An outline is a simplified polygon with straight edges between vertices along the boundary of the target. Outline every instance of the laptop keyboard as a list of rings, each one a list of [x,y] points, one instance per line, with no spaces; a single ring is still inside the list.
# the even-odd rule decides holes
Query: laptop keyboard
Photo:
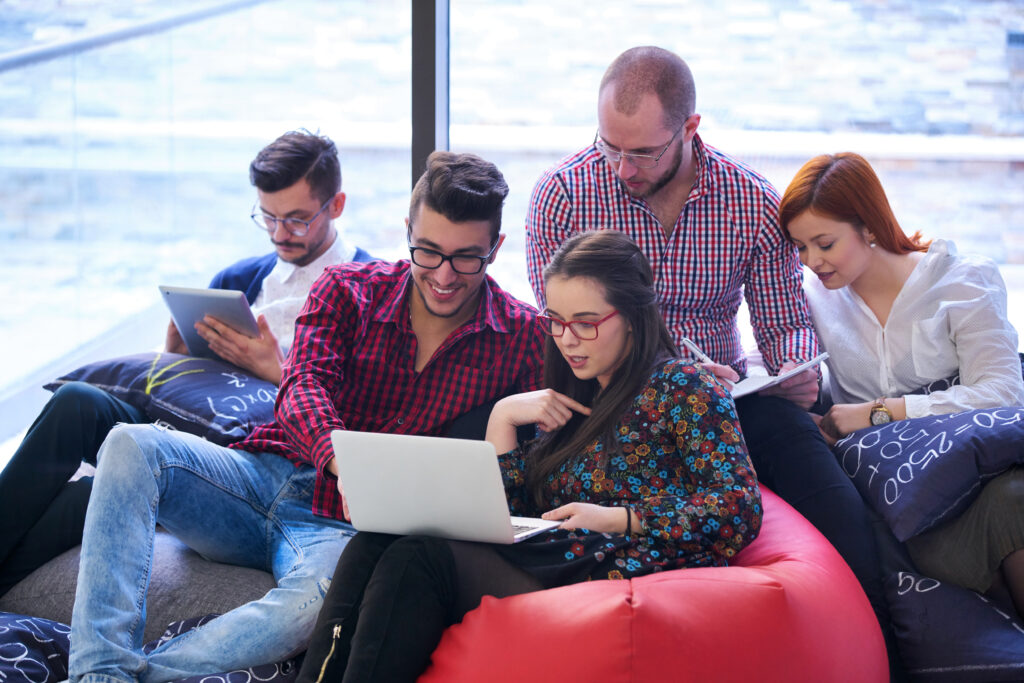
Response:
[[[513,522],[512,527],[512,536],[517,537],[522,533],[526,531],[535,531],[542,526],[539,524],[517,524]]]

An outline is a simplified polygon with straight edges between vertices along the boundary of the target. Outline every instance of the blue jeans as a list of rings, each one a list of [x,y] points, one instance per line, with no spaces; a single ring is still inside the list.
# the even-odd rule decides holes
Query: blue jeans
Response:
[[[344,522],[313,515],[311,508],[316,471],[311,467],[296,467],[284,457],[231,450],[187,434],[167,431],[154,425],[121,425],[112,430],[102,447],[86,520],[72,628],[69,672],[72,681],[167,681],[194,675],[214,673],[277,661],[304,650],[341,551],[355,530]],[[142,653],[146,590],[148,585],[157,522],[210,560],[268,570],[279,584],[262,599],[244,605],[195,630],[174,638],[147,655]]]

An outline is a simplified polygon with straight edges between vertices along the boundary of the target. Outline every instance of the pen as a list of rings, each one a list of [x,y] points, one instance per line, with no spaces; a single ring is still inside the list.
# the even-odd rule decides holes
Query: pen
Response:
[[[715,362],[697,346],[694,342],[684,336],[681,341],[686,348],[696,356],[700,362],[713,364]]]

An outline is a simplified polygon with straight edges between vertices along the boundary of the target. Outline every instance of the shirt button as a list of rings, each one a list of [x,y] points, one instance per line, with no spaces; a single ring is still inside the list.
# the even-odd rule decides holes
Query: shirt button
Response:
[[[404,423],[404,419],[402,418],[398,418],[396,421],[398,425],[403,425]]]

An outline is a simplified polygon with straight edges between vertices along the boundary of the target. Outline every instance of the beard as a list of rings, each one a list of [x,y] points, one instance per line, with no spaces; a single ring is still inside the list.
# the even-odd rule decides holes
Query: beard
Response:
[[[664,188],[676,175],[680,167],[682,159],[681,149],[681,145],[676,148],[676,152],[671,163],[662,174],[650,182],[650,186],[645,190],[637,191],[631,190],[622,178],[616,175],[624,191],[636,198],[646,198],[655,194]]]
[[[334,230],[327,229],[317,240],[315,235],[307,242],[296,242],[288,241],[278,242],[271,240],[276,248],[280,246],[285,247],[303,249],[301,253],[286,258],[279,254],[279,257],[289,263],[298,267],[302,267],[308,265],[318,257],[322,248],[326,242],[334,237]]]

